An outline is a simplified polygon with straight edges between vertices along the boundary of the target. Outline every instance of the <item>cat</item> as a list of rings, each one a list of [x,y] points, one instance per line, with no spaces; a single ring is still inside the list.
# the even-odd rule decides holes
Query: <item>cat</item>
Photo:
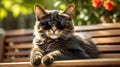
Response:
[[[30,61],[33,66],[37,66],[41,64],[45,65],[49,65],[50,64],[54,61],[61,60],[80,59],[95,58],[99,57],[98,56],[98,49],[97,49],[95,44],[89,39],[86,41],[77,35],[74,34],[74,26],[72,22],[72,15],[75,7],[74,4],[70,4],[64,11],[52,10],[46,11],[43,9],[37,4],[35,4],[34,9],[36,20],[34,28],[34,36],[35,36],[33,40],[33,46],[34,46],[31,51],[30,60]]]

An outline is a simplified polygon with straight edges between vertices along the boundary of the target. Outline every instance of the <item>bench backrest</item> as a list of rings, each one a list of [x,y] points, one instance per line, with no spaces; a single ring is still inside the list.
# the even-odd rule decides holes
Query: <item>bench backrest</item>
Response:
[[[83,33],[88,35],[92,37],[93,42],[97,45],[98,48],[101,53],[99,56],[101,58],[120,58],[120,23],[114,23],[109,24],[101,24],[97,25],[83,26],[76,26],[75,29],[77,33]],[[5,35],[5,47],[4,45],[5,51],[3,61],[4,62],[14,62],[25,61],[29,61],[29,58],[30,50],[33,46],[32,45],[33,33],[33,29],[22,29],[18,30],[15,30],[7,31]]]

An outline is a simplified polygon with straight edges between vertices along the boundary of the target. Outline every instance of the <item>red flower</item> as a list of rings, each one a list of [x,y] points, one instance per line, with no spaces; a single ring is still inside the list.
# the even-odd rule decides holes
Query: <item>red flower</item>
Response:
[[[94,8],[95,7],[96,9],[96,7],[100,7],[102,3],[102,0],[92,0],[92,4]]]
[[[104,6],[106,10],[111,11],[112,10],[114,6],[114,2],[110,1],[111,0],[106,0],[103,5]]]

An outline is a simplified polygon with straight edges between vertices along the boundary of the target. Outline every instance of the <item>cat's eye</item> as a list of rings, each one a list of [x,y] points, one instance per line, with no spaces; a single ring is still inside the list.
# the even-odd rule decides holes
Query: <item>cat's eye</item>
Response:
[[[57,21],[57,27],[59,30],[63,30],[68,23],[70,23],[70,20],[63,17],[60,17]]]
[[[40,24],[43,25],[45,24],[46,20],[40,20]]]
[[[48,21],[46,20],[42,20],[41,19],[40,24],[43,28],[45,30],[49,30],[51,27]]]
[[[63,30],[64,28],[61,23],[60,21],[58,22],[57,23],[57,27],[59,30]]]
[[[61,24],[67,21],[66,19],[63,19],[59,22],[61,22]]]

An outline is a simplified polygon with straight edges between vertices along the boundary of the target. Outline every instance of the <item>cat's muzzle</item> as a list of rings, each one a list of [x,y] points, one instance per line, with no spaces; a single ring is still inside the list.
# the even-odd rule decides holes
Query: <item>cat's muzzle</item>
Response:
[[[61,36],[53,34],[49,36],[50,38],[55,39],[59,38]]]

